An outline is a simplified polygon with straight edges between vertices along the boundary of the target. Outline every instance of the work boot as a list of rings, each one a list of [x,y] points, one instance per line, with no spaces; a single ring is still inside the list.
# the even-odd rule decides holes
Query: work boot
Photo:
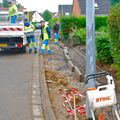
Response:
[[[58,42],[53,43],[57,46],[58,46]]]
[[[52,51],[50,50],[48,50],[48,54],[52,54]]]
[[[32,49],[29,49],[29,53],[32,53]]]
[[[36,54],[38,51],[37,47],[34,47],[34,53]]]
[[[45,54],[45,50],[43,49],[41,49],[40,52],[41,54]]]
[[[37,51],[33,52],[36,54],[37,54]]]

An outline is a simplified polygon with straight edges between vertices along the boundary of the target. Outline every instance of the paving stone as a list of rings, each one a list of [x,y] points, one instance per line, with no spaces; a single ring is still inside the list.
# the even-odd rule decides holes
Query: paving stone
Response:
[[[43,115],[42,106],[40,105],[33,105],[33,113],[34,117],[43,117]]]
[[[35,85],[39,86],[39,84],[40,84],[38,79],[34,80],[32,80],[32,84]]]
[[[32,88],[33,90],[32,89],[32,94],[38,96],[40,95],[40,88],[38,87],[36,88]]]
[[[32,97],[32,101],[33,105],[42,105],[41,98],[40,96],[33,95]]]

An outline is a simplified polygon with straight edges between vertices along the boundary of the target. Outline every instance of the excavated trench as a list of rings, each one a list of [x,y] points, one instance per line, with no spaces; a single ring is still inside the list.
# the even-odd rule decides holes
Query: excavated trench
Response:
[[[83,80],[85,73],[85,51],[84,47],[69,48],[69,55],[74,65],[78,66],[78,67],[82,73],[82,78],[81,82],[77,79],[76,78],[75,74],[69,69],[68,64],[64,58],[63,48],[63,46],[61,43],[60,46],[55,46],[52,44],[51,43],[51,47],[53,51],[53,54],[49,55],[44,55],[43,59],[44,61],[45,69],[45,73],[46,81],[48,88],[49,96],[51,103],[53,109],[57,120],[74,120],[74,115],[69,114],[63,106],[63,104],[65,101],[63,97],[63,94],[64,96],[66,89],[68,92],[70,88],[74,89],[80,93],[85,96],[85,92],[84,79]],[[105,109],[101,109],[96,112],[97,113],[101,113],[100,116],[103,113],[107,113],[108,118],[105,118],[111,120],[116,120],[114,116],[114,115],[111,114],[112,110],[111,108],[107,108]],[[85,99],[81,99],[77,97],[75,97],[76,102],[76,106],[84,105],[85,103]],[[86,120],[86,116],[84,115],[82,116],[77,110],[77,116],[78,120]],[[102,69],[98,67],[97,66],[97,71],[102,71]],[[73,109],[73,100],[72,103],[70,102]],[[98,82],[101,82],[99,79]],[[99,119],[102,120],[104,119]],[[60,47],[61,45],[62,47]],[[100,112],[101,111],[103,112]]]

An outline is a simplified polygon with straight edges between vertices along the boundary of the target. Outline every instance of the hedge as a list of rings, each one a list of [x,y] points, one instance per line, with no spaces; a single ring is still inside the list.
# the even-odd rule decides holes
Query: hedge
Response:
[[[60,19],[61,30],[62,36],[64,40],[67,40],[68,38],[69,33],[75,29],[84,28],[85,28],[86,24],[85,19],[85,17],[76,18],[74,17],[64,17]]]
[[[71,42],[72,42],[74,46],[75,45],[85,45],[86,41],[86,32],[85,28],[80,28],[82,29],[73,30],[72,34],[71,32],[68,39],[70,43]]]
[[[61,20],[58,18],[54,18],[50,20],[49,22],[49,26],[52,30],[54,24],[55,24],[56,21]]]
[[[68,38],[68,36],[71,31],[75,29],[85,28],[86,26],[86,18],[83,16],[79,17],[64,17],[60,19],[61,28],[61,32],[64,40],[67,40]],[[105,26],[106,28],[107,24],[107,16],[96,16],[95,19],[96,26],[96,30],[100,28],[101,26]]]
[[[101,62],[102,63],[106,64],[110,64],[113,63],[113,60],[111,52],[111,45],[109,39],[109,35],[108,34],[103,32],[104,33],[96,35],[96,41],[97,45],[96,43],[97,51],[97,60]]]
[[[112,54],[114,61],[115,66],[118,66],[116,67],[118,72],[117,74],[120,76],[120,3],[118,4],[117,4],[113,7],[111,8],[110,13],[108,17],[108,30],[110,38],[110,40],[112,47]]]

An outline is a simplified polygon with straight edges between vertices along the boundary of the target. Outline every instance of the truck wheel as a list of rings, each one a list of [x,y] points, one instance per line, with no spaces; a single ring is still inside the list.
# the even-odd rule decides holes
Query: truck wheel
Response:
[[[22,46],[24,47],[18,49],[18,52],[21,53],[26,53],[26,46]]]

